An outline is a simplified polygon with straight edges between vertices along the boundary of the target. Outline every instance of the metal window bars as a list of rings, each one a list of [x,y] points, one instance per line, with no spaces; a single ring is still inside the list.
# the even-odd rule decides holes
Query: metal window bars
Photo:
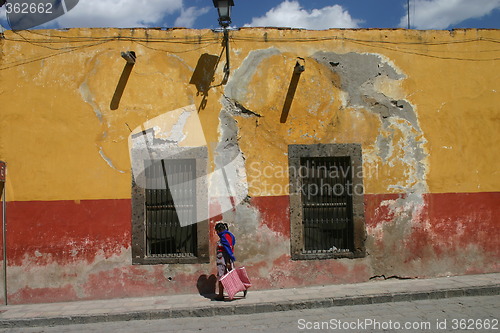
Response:
[[[353,252],[354,248],[352,189],[352,173],[351,160],[349,156],[334,157],[301,157],[300,162],[300,170],[303,222],[304,254]]]
[[[147,187],[145,192],[146,228],[146,238],[147,256],[160,258],[183,257],[196,257],[197,242],[196,211],[196,184],[194,180],[196,175],[196,159],[174,159],[172,160],[160,160],[148,161],[145,169],[146,183]],[[186,226],[180,226],[179,215],[183,221],[194,221]]]

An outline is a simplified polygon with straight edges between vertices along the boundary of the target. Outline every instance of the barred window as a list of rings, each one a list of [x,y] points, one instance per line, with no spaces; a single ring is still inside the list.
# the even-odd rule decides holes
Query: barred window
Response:
[[[178,160],[163,160],[155,161],[145,168],[146,180],[147,187],[145,204],[146,216],[146,239],[147,255],[153,257],[196,257],[196,192],[195,171],[196,159],[180,159]]]
[[[352,199],[352,172],[349,155],[341,157],[304,157],[300,159],[302,185],[301,189],[304,242],[304,253],[353,252],[353,232]]]
[[[143,172],[133,177],[132,190],[132,264],[202,263],[209,262],[209,255],[208,208],[206,181],[207,157],[206,148],[191,148],[177,154],[176,158],[138,161],[144,165]]]
[[[289,145],[291,245],[292,259],[318,259],[342,257],[359,257],[364,256],[364,241],[365,237],[361,154],[361,146],[353,144],[321,144],[317,145]]]

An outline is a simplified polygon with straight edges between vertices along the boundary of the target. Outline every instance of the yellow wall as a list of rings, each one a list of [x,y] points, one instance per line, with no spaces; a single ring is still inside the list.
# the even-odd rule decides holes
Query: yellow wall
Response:
[[[393,185],[412,185],[410,165],[401,161],[409,134],[423,144],[425,170],[421,183],[428,192],[479,192],[498,191],[500,187],[498,146],[500,129],[499,114],[500,77],[498,69],[500,32],[495,30],[421,31],[391,30],[344,30],[310,31],[260,29],[244,29],[231,32],[231,62],[232,76],[228,85],[240,84],[233,79],[245,74],[237,71],[253,51],[275,48],[278,52],[257,62],[255,75],[249,76],[240,103],[262,117],[237,117],[241,149],[245,155],[251,195],[286,195],[286,176],[268,181],[284,185],[281,193],[265,193],[260,186],[262,179],[256,179],[248,166],[287,166],[286,145],[295,143],[358,142],[363,143],[366,193],[387,193],[400,191]],[[74,29],[66,31],[5,32],[5,39],[0,39],[0,159],[7,161],[9,167],[7,187],[8,201],[130,198],[131,175],[128,142],[129,133],[149,119],[191,104],[200,105],[202,98],[189,81],[202,53],[220,55],[221,35],[207,30]],[[318,51],[338,53],[376,54],[406,77],[396,81],[378,80],[375,89],[392,98],[408,101],[416,112],[421,132],[402,133],[398,127],[382,129],[380,117],[367,109],[341,106],[345,95],[338,83],[339,78],[311,58]],[[216,87],[208,91],[207,106],[198,113],[209,148],[219,140],[219,114],[222,95],[228,87]],[[279,121],[296,57],[304,57],[306,70],[301,77],[286,125]],[[120,51],[135,50],[137,58],[118,108],[111,111],[110,103],[125,65]],[[395,152],[389,160],[382,161],[374,143],[377,137],[391,135]],[[214,85],[222,80],[222,62],[216,73]]]

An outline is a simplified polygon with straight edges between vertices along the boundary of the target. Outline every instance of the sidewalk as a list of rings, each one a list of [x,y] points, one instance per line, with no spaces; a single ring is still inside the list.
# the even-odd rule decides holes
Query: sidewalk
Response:
[[[441,278],[400,280],[394,279],[371,281],[357,284],[335,285],[273,290],[254,290],[250,289],[246,299],[238,298],[232,301],[218,302],[198,294],[88,301],[58,303],[0,306],[0,328],[15,327],[61,325],[119,321],[158,319],[181,317],[201,317],[221,315],[245,314],[363,304],[381,303],[466,296],[500,295],[500,273],[447,277]]]

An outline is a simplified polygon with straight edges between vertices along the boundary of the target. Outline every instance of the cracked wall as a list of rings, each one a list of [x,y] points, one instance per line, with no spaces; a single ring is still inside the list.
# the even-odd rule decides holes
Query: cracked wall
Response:
[[[290,71],[291,65],[295,60],[292,55],[271,48],[252,52],[237,70],[225,89],[227,95],[260,116],[258,120],[239,117],[241,138],[253,137],[253,140],[240,140],[250,173],[251,195],[262,196],[279,196],[288,195],[287,151],[283,148],[296,143],[328,143],[332,142],[363,143],[363,159],[367,160],[365,167],[384,168],[395,176],[394,168],[399,169],[398,178],[386,180],[385,192],[411,193],[391,202],[391,210],[399,212],[398,220],[379,226],[383,231],[377,233],[368,231],[368,252],[376,252],[371,245],[376,238],[385,246],[370,268],[376,273],[384,272],[397,261],[402,271],[408,270],[401,265],[409,255],[400,239],[407,237],[424,207],[423,194],[427,191],[425,137],[420,128],[415,110],[401,93],[392,95],[380,88],[382,84],[398,90],[405,75],[381,55],[353,53],[340,54],[322,51],[305,58],[306,70],[294,103],[299,106],[294,107],[285,126],[276,121],[280,109],[275,96],[282,96]],[[271,87],[276,80],[284,82],[275,89],[263,94],[259,87],[263,85]],[[351,134],[347,131],[356,130],[356,126],[366,126],[365,132]],[[374,179],[367,177],[365,181],[367,188],[373,187]],[[357,123],[344,126],[343,118],[348,118]],[[267,155],[262,154],[260,149],[267,146]],[[394,254],[385,253],[396,250]],[[397,229],[393,225],[402,225]]]
[[[231,76],[226,86],[221,86],[223,62],[202,77],[205,91],[201,94],[192,78],[202,56],[213,60],[220,54],[219,35],[211,31],[128,29],[71,29],[67,31],[41,31],[41,35],[28,34],[32,44],[24,43],[9,31],[0,42],[0,158],[9,164],[7,188],[9,234],[7,239],[9,296],[12,303],[57,301],[197,292],[197,284],[215,272],[213,224],[223,218],[237,237],[236,258],[246,267],[256,288],[277,288],[365,281],[374,275],[419,277],[499,271],[500,244],[493,237],[498,227],[498,155],[494,149],[498,142],[498,79],[491,68],[496,65],[498,31],[482,30],[445,31],[355,30],[306,31],[252,28],[231,32]],[[358,144],[362,147],[366,257],[353,259],[291,260],[288,146],[321,144]],[[205,176],[206,202],[204,220],[207,255],[203,262],[184,264],[133,265],[135,231],[131,223],[137,217],[132,207],[134,169],[154,152],[157,156],[191,154],[198,148],[206,164]],[[110,37],[114,40],[61,54],[39,45],[42,39],[58,39],[57,47],[73,48],[79,39]],[[304,65],[285,122],[280,122],[297,60]],[[134,49],[138,58],[124,87],[119,82],[125,64],[119,52]],[[133,137],[144,130],[153,146],[133,143]],[[112,108],[110,104],[118,88],[124,88],[119,104]],[[183,43],[153,43],[156,39],[178,41]]]

